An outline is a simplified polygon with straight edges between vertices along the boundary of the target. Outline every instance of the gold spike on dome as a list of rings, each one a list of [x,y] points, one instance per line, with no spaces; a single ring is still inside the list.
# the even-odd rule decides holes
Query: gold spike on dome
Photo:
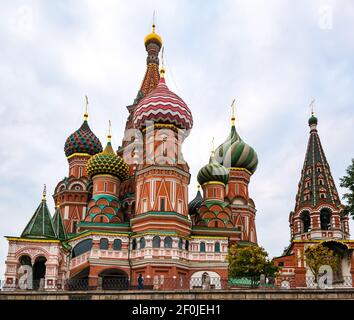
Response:
[[[232,111],[232,114],[231,121],[233,127],[235,124],[235,99],[233,99],[231,107]]]
[[[88,117],[88,98],[86,94],[85,97],[85,107],[84,120],[87,121]]]
[[[163,78],[164,78],[165,71],[164,64],[164,47],[162,47],[161,54],[161,62],[160,77]]]
[[[58,208],[60,207],[60,198],[58,195],[55,207]]]
[[[111,143],[111,136],[112,138],[111,133],[111,122],[109,119],[108,133],[107,138],[109,143],[110,141]]]
[[[111,121],[109,120],[108,130],[107,139],[107,144],[103,152],[104,153],[110,153],[115,154],[115,153],[112,147],[111,142]]]
[[[43,194],[42,197],[42,201],[46,201],[46,184],[44,184]]]

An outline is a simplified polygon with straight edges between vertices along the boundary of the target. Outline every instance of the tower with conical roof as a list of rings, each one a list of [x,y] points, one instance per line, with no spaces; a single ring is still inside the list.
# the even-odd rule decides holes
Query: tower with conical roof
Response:
[[[306,254],[306,249],[310,246],[321,243],[330,249],[338,258],[338,264],[336,269],[332,270],[333,278],[333,285],[343,286],[346,282],[346,278],[351,279],[354,272],[353,266],[350,265],[350,252],[352,245],[349,239],[349,224],[348,217],[344,213],[329,165],[321,143],[317,128],[318,120],[312,112],[308,122],[310,132],[303,166],[296,196],[294,211],[290,212],[289,219],[291,242],[280,257],[275,258],[275,264],[281,269],[277,278],[278,285],[289,287],[310,287],[316,284],[314,277],[305,260]]]
[[[308,122],[310,129],[310,133],[304,162],[298,187],[294,211],[290,213],[289,218],[292,239],[349,239],[349,234],[348,217],[343,215],[343,210],[337,190],[320,139],[317,128],[318,120],[312,112]]]

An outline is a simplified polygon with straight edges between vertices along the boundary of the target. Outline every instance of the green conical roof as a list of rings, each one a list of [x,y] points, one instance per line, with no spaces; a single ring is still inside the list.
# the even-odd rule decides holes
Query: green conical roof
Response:
[[[24,230],[21,235],[22,238],[49,239],[57,239],[53,224],[52,218],[46,203],[45,194],[43,199],[29,222]]]
[[[56,234],[58,239],[62,241],[63,241],[67,240],[67,236],[63,222],[61,214],[60,206],[58,206],[56,210],[53,218],[54,228]]]

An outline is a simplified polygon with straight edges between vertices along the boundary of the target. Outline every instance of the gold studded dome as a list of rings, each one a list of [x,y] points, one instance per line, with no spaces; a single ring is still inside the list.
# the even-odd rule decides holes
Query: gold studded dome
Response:
[[[129,166],[124,162],[123,158],[117,155],[114,151],[111,144],[111,137],[110,132],[108,136],[108,141],[106,146],[103,152],[97,154],[91,157],[88,161],[86,167],[88,176],[91,178],[96,175],[101,174],[109,174],[118,177],[121,181],[125,180],[128,176],[129,172]]]

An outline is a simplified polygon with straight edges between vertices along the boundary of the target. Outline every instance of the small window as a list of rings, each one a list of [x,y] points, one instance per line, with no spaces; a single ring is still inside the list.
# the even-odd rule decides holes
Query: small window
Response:
[[[161,196],[160,201],[160,211],[165,211],[165,198],[162,198]]]
[[[108,239],[104,238],[103,237],[100,241],[100,249],[103,250],[108,250]]]
[[[184,239],[180,238],[178,243],[178,247],[181,251],[183,248],[183,240]]]
[[[159,236],[155,236],[153,239],[153,248],[160,248],[160,244],[161,240]]]
[[[188,252],[189,248],[189,242],[187,239],[185,242],[185,250],[187,250]]]
[[[200,245],[200,252],[206,252],[206,249],[205,242],[201,242]]]
[[[120,249],[121,251],[121,240],[119,239],[115,239],[113,243],[113,250],[119,251]]]
[[[281,267],[284,266],[284,262],[279,262],[278,265],[279,266]]]
[[[140,237],[139,243],[140,249],[141,249],[145,248],[146,242],[145,243],[145,239],[143,236],[141,239]]]
[[[164,247],[167,248],[172,248],[172,238],[170,236],[166,236],[168,237],[165,237],[164,242]]]
[[[216,252],[220,252],[220,243],[218,242],[215,243],[214,251]]]
[[[137,242],[135,238],[132,240],[132,250],[136,250],[137,248]]]
[[[77,221],[73,221],[72,228],[72,233],[76,233],[77,231]]]

